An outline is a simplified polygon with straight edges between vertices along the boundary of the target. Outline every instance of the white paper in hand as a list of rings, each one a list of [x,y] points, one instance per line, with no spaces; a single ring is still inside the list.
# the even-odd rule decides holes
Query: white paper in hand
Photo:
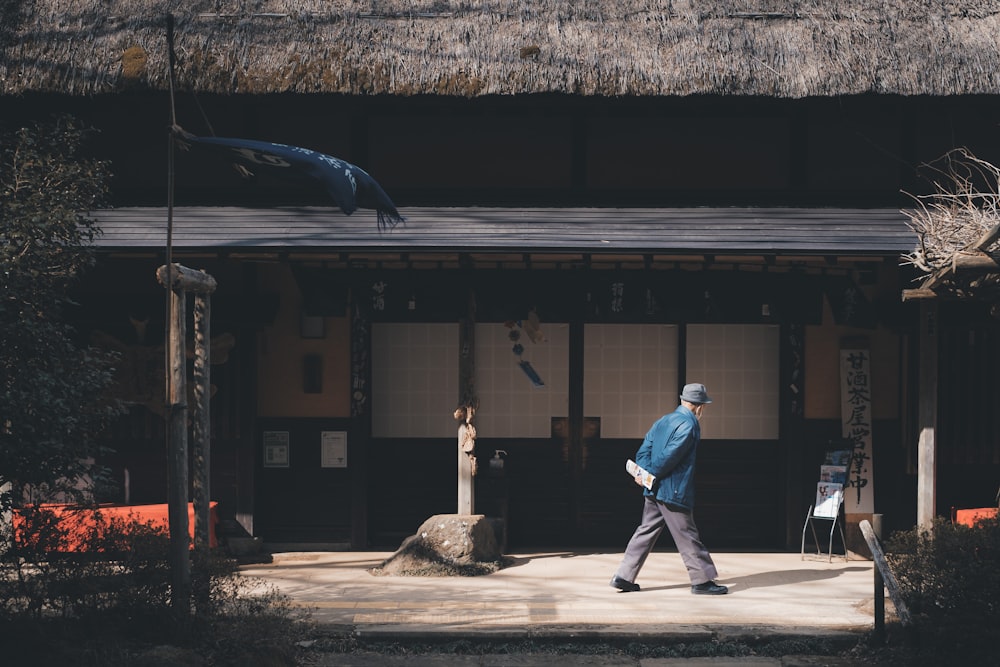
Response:
[[[626,470],[633,478],[636,483],[646,488],[651,490],[656,479],[655,476],[650,473],[640,466],[634,461],[630,459],[626,463]]]

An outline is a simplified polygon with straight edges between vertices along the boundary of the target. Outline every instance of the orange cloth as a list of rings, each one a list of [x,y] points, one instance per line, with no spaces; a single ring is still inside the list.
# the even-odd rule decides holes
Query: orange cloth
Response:
[[[169,534],[169,519],[168,504],[133,505],[101,504],[96,509],[64,504],[41,504],[40,509],[50,512],[61,522],[65,522],[66,538],[62,551],[79,551],[83,550],[87,535],[98,527],[98,516],[103,525],[115,518],[127,521],[135,521],[142,524],[150,524],[155,528],[161,528]],[[210,502],[209,538],[210,547],[217,547],[216,526],[218,522],[217,509],[218,502]],[[188,503],[188,526],[192,549],[194,536],[194,512],[193,503]],[[23,529],[25,520],[19,510],[14,510],[13,525],[16,534]]]

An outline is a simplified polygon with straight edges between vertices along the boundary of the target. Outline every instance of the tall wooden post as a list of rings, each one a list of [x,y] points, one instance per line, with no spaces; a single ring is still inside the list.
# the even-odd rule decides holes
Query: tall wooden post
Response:
[[[923,299],[920,303],[918,416],[919,422],[917,485],[917,526],[929,527],[936,514],[936,446],[938,363],[938,302],[932,299]]]
[[[350,327],[351,379],[351,434],[348,441],[348,457],[353,469],[350,479],[351,496],[351,546],[355,549],[368,548],[368,465],[371,428],[369,390],[371,383],[371,337],[369,308],[353,289]]]
[[[190,601],[190,574],[188,518],[187,507],[188,473],[186,382],[186,293],[182,290],[174,289],[167,285],[171,308],[168,348],[168,375],[169,379],[168,412],[168,498],[169,558],[171,570],[171,598],[174,611],[183,617],[189,613]]]
[[[469,424],[464,422],[459,425],[458,432],[458,493],[457,514],[464,515],[470,515],[474,513],[474,476],[472,455],[466,451],[463,445],[469,438]],[[474,442],[474,435],[470,441]]]
[[[194,323],[195,335],[194,380],[195,413],[193,421],[193,498],[195,509],[195,548],[208,550],[210,544],[210,533],[209,529],[210,513],[210,405],[211,384],[210,369],[210,315],[211,311],[210,298],[204,294],[197,294],[195,298]]]
[[[10,547],[13,536],[13,519],[12,508],[0,505],[4,509],[0,509],[0,551]],[[5,495],[10,494],[12,486],[10,482],[5,482],[0,485],[0,500]]]
[[[195,343],[194,366],[194,409],[192,446],[194,527],[194,544],[196,564],[203,574],[198,579],[196,590],[197,604],[202,605],[209,603],[209,583],[205,574],[210,554],[210,504],[211,500],[210,479],[210,405],[211,389],[210,366],[210,324],[211,308],[210,297],[203,293],[197,293],[194,302],[194,335]]]
[[[779,394],[780,399],[779,428],[783,440],[788,443],[785,470],[785,497],[786,501],[785,538],[786,548],[791,548],[799,541],[798,528],[801,519],[801,508],[808,505],[801,485],[795,482],[802,478],[806,457],[804,443],[808,442],[805,430],[804,408],[805,398],[805,372],[804,325],[798,321],[781,325],[781,358],[779,371],[781,379]]]
[[[460,321],[459,338],[460,357],[459,362],[459,401],[461,416],[458,431],[457,454],[458,490],[457,514],[464,515],[475,514],[475,488],[474,484],[475,468],[475,442],[476,432],[472,422],[476,406],[475,389],[475,295],[470,291],[468,303],[467,316]],[[455,419],[460,419],[457,411]]]
[[[190,613],[191,588],[190,535],[188,516],[188,477],[186,357],[186,300],[188,291],[201,295],[196,310],[197,320],[196,327],[196,368],[201,367],[196,395],[199,407],[195,428],[198,435],[200,457],[196,484],[201,491],[196,508],[202,516],[203,539],[195,541],[207,552],[209,539],[208,528],[209,515],[207,442],[208,438],[209,336],[208,320],[210,312],[206,295],[216,290],[216,281],[206,273],[192,270],[177,264],[168,264],[157,269],[157,277],[167,290],[170,307],[168,350],[167,388],[169,464],[168,503],[169,545],[172,608],[182,618]],[[196,529],[199,524],[196,514]]]

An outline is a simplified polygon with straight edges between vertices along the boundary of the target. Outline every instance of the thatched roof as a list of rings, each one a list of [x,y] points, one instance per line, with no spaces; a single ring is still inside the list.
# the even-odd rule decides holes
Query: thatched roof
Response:
[[[88,95],[133,88],[168,89],[165,15],[174,15],[178,90],[231,94],[274,92],[473,96],[552,92],[599,96],[753,95],[791,98],[871,93],[910,95],[995,94],[1000,91],[1000,0],[522,0],[15,0],[0,4],[0,9],[0,92],[4,95],[41,91]]]

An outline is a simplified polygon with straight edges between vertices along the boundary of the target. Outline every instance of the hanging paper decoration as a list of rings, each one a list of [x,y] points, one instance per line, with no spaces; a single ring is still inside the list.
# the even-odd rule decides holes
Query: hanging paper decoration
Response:
[[[478,463],[475,454],[477,432],[472,422],[475,412],[475,407],[470,404],[458,406],[454,413],[454,417],[460,424],[458,434],[459,447],[468,457],[470,465],[471,476],[476,476],[478,471]]]
[[[517,357],[519,366],[535,387],[543,387],[544,383],[529,361],[522,358],[525,348],[520,342],[522,330],[534,344],[546,341],[540,326],[540,320],[535,310],[531,309],[527,320],[508,320],[504,324],[509,330],[508,339],[513,342],[512,351]]]
[[[529,361],[521,360],[518,363],[521,369],[530,380],[535,387],[540,387],[544,386],[544,383],[532,366]]]
[[[523,325],[523,329],[533,343],[540,343],[546,340],[540,326],[540,320],[535,310],[531,309],[529,312],[529,316]]]

